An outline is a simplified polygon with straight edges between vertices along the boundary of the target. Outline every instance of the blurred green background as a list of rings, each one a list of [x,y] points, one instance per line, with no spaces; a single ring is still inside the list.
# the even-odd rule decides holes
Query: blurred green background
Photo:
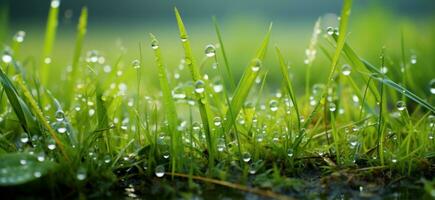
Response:
[[[160,41],[165,63],[174,72],[183,56],[173,10],[174,6],[178,7],[186,24],[197,60],[201,61],[205,57],[203,52],[205,45],[218,43],[211,18],[215,15],[219,22],[231,67],[238,78],[258,48],[270,22],[273,22],[271,45],[276,45],[281,48],[286,58],[291,64],[294,75],[296,87],[299,93],[303,92],[305,66],[303,62],[315,22],[319,16],[323,18],[322,28],[337,25],[336,16],[340,14],[341,0],[306,0],[302,1],[288,0],[155,0],[95,0],[91,1],[79,0],[62,0],[60,8],[58,32],[53,57],[52,74],[59,74],[71,63],[75,39],[75,29],[82,5],[89,8],[89,22],[83,54],[90,50],[97,50],[105,56],[107,64],[113,64],[124,51],[122,65],[129,67],[132,60],[139,57],[138,43],[142,45],[145,59],[144,68],[144,83],[152,86],[157,85],[154,62],[148,36],[150,32],[156,35]],[[401,80],[399,73],[401,31],[403,31],[407,58],[414,53],[418,59],[417,64],[411,66],[411,72],[418,88],[410,89],[421,95],[428,96],[427,84],[434,77],[435,63],[434,51],[435,21],[435,0],[418,0],[414,1],[396,0],[379,1],[375,0],[355,0],[350,22],[349,43],[360,55],[378,66],[380,49],[385,45],[389,59],[387,64],[390,69],[389,75],[395,80]],[[3,20],[0,42],[5,46],[10,45],[13,35],[20,30],[26,31],[26,38],[22,48],[20,59],[33,59],[39,61],[44,36],[45,26],[50,0],[2,0],[1,13]],[[274,52],[270,48],[264,65],[269,71],[268,88],[274,92],[279,87],[281,77]],[[313,66],[313,83],[325,81],[329,68],[329,62],[319,50],[318,56]],[[190,77],[186,70],[180,74],[187,81]],[[53,81],[61,81],[61,75],[51,77]],[[205,71],[209,70],[211,63],[205,63]],[[127,71],[125,80],[135,71]]]

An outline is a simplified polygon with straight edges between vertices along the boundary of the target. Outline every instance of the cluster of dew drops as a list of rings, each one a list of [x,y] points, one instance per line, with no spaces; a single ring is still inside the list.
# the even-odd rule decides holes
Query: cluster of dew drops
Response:
[[[50,125],[60,134],[71,134],[68,130],[68,123],[62,110],[57,110],[55,114],[55,121]],[[98,51],[93,50],[87,53],[86,61],[89,63],[97,63],[104,64],[105,58],[100,55]],[[1,62],[5,64],[15,62],[11,48],[5,48],[1,57]],[[194,92],[201,95],[205,92],[206,83],[202,80],[197,80],[194,84]],[[184,99],[188,96],[183,92],[182,86],[177,86],[172,91],[172,95],[174,99]],[[216,56],[216,49],[215,45],[209,44],[205,46],[204,53],[207,58],[212,58]],[[29,137],[28,133],[22,133],[19,140],[23,145],[30,141],[37,141],[42,139],[37,136]],[[258,72],[262,65],[261,59],[252,59],[250,67],[253,72]],[[19,31],[13,36],[13,41],[19,43],[23,43],[26,35],[25,31]],[[344,76],[350,76],[353,68],[348,64],[344,64],[341,68],[341,74]],[[223,91],[224,87],[222,83],[218,79],[212,86],[214,92],[219,93]],[[279,101],[272,99],[269,103],[270,111],[275,112],[279,109]],[[155,175],[158,177],[163,177],[165,173],[164,165],[158,165],[155,169]],[[81,167],[77,170],[77,179],[82,180],[86,179],[86,169]],[[218,138],[217,145],[217,151],[223,152],[226,146],[223,138]],[[400,113],[406,111],[406,103],[402,101],[398,101],[395,106]],[[43,162],[47,159],[44,152],[36,153],[30,150],[30,154],[36,154],[38,162]],[[314,95],[319,94],[325,85],[320,84],[315,84],[312,89]],[[435,95],[435,78],[429,81],[429,93]],[[50,150],[56,149],[56,142],[52,139],[48,139],[46,147]],[[338,28],[329,27],[325,30],[328,35],[339,34]],[[248,152],[242,152],[243,161],[247,163],[251,161],[251,154]],[[338,109],[336,105],[331,101],[328,105],[331,112],[338,110],[341,114],[343,109]],[[139,69],[141,66],[140,60],[136,59],[131,62],[133,69]],[[222,124],[222,119],[219,117],[214,117],[214,125],[219,128]],[[355,148],[358,144],[357,139],[354,137],[349,139],[351,148]],[[125,93],[127,87],[125,83],[121,83],[117,86],[121,93]],[[413,65],[417,64],[417,56],[413,53],[410,58],[410,64]],[[434,128],[435,120],[435,116],[429,115],[429,126]],[[159,47],[159,44],[155,39],[151,43],[151,48],[156,51]],[[255,163],[252,162],[248,173],[255,174],[256,168]],[[189,59],[182,59],[179,69],[183,69],[184,64],[190,64]],[[318,103],[314,96],[310,96],[310,105],[314,106]],[[110,65],[103,65],[103,71],[109,73],[112,69]],[[388,70],[387,66],[383,66],[379,69],[382,74],[386,74]],[[53,0],[50,5],[55,8],[59,6],[58,0]],[[111,163],[110,156],[106,155],[103,159],[105,163]],[[355,104],[358,104],[359,98],[353,94],[352,99]],[[293,157],[293,149],[288,149],[287,154],[289,157]],[[39,177],[43,174],[39,171],[35,171],[34,176]],[[95,110],[90,108],[89,115],[91,116],[95,114]],[[256,140],[263,141],[263,135],[259,135]],[[166,151],[163,156],[168,159],[170,154]],[[21,160],[19,164],[26,165],[27,160]],[[173,78],[177,79],[181,76],[176,72]],[[116,72],[117,76],[122,76],[122,70]],[[0,114],[0,122],[4,120],[4,114]],[[212,68],[217,69],[217,63],[213,63]],[[46,58],[45,61],[47,63],[51,62],[51,58]],[[198,124],[192,128],[200,129],[200,125]],[[428,139],[435,138],[431,132]],[[194,101],[188,101],[189,105],[194,105]],[[80,106],[76,106],[74,110],[79,111]],[[182,42],[188,41],[186,38],[181,38]],[[208,80],[208,75],[204,74],[204,79]],[[256,83],[260,83],[261,80],[257,78]],[[132,106],[132,101],[129,101],[129,106]],[[353,131],[359,129],[354,126]],[[7,173],[4,169],[0,173]],[[291,104],[287,99],[286,104]],[[309,52],[311,56],[315,52]],[[393,157],[393,162],[396,160]]]

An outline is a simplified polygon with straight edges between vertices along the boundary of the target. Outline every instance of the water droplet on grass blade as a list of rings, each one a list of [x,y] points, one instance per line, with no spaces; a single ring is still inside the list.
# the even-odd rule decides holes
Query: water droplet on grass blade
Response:
[[[260,69],[262,65],[262,61],[260,59],[256,58],[252,60],[251,63],[251,68],[253,72],[258,72]]]
[[[151,48],[155,50],[159,48],[159,42],[156,40],[152,40],[151,44]]]
[[[4,52],[2,57],[2,61],[7,64],[8,62],[9,64],[12,60],[12,57],[9,52]]]
[[[86,168],[82,167],[80,167],[77,171],[77,172],[76,176],[77,180],[82,181],[86,179],[87,177],[87,172]]]
[[[57,110],[55,114],[56,121],[60,122],[64,120],[65,119],[65,115],[63,111],[61,110]]]
[[[39,154],[38,152],[37,159],[40,163],[41,162],[45,161],[45,153],[44,152],[40,152]]]
[[[244,152],[242,155],[242,157],[243,161],[247,163],[248,162],[251,160],[251,154],[248,152]]]
[[[413,54],[412,56],[411,54],[410,63],[414,65],[415,64],[417,63],[417,55]]]
[[[278,102],[275,100],[271,100],[269,103],[269,107],[272,112],[276,112],[278,110],[279,106]]]
[[[165,169],[163,165],[158,165],[155,169],[155,175],[160,178],[161,176],[162,178],[165,174]]]
[[[48,143],[47,144],[48,149],[50,150],[54,150],[56,148],[56,144],[54,140],[53,139],[49,139]]]
[[[402,111],[406,109],[406,103],[402,101],[398,101],[396,104],[396,108],[400,111]]]
[[[380,68],[380,73],[382,74],[386,74],[388,72],[388,68],[385,66],[384,66]]]
[[[24,40],[26,34],[25,32],[20,30],[20,31],[17,32],[14,36],[14,41],[19,42],[17,43],[22,43]]]
[[[334,28],[330,26],[326,28],[326,31],[328,35],[333,35],[334,33]]]
[[[207,44],[205,48],[204,52],[205,50],[205,55],[208,57],[214,57],[216,52],[215,47],[214,45],[210,44],[208,46]]]
[[[132,61],[132,65],[134,69],[139,69],[140,67],[140,61],[136,59]]]
[[[432,79],[429,84],[431,94],[435,94],[435,79]]]
[[[289,157],[293,157],[294,153],[294,150],[291,148],[287,150],[287,156]]]
[[[336,110],[336,104],[332,103],[329,103],[329,109],[331,112],[335,112]]]
[[[23,132],[20,137],[20,141],[23,143],[27,143],[29,141],[29,137],[28,137],[27,133]]]
[[[58,8],[60,5],[60,0],[52,0],[50,5],[52,9],[53,8]]]
[[[213,121],[215,126],[218,127],[220,127],[222,123],[222,121],[220,117],[215,117]]]
[[[225,148],[225,140],[223,138],[219,138],[218,141],[217,145],[217,149],[219,152],[223,152]]]
[[[342,67],[342,74],[345,76],[349,76],[351,73],[351,66],[347,64],[344,64]]]
[[[199,80],[195,82],[195,92],[199,94],[202,94],[203,93],[205,89],[205,85],[204,81],[200,80]]]

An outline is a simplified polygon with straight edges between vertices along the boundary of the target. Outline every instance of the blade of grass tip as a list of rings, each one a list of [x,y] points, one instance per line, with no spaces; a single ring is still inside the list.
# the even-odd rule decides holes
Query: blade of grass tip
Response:
[[[41,63],[40,65],[41,67],[39,71],[40,71],[40,78],[43,85],[45,85],[50,72],[49,68],[51,61],[51,57],[55,39],[56,38],[56,34],[58,23],[58,17],[60,2],[60,0],[51,0],[49,13],[48,16],[45,34]]]
[[[238,84],[236,88],[230,105],[232,110],[232,117],[230,112],[227,111],[226,116],[227,119],[236,119],[238,114],[242,108],[245,101],[249,94],[250,90],[254,84],[257,77],[261,69],[262,64],[261,63],[264,58],[266,54],[271,32],[272,28],[272,23],[271,23],[268,30],[258,51],[255,58],[251,60],[250,64],[245,70],[241,79]],[[232,120],[225,120],[224,123],[224,130],[229,130],[234,124]]]
[[[152,40],[151,45],[154,52],[155,59],[158,71],[159,81],[162,93],[163,99],[164,108],[166,112],[166,117],[168,121],[169,131],[171,135],[171,149],[172,159],[172,173],[177,166],[178,162],[181,161],[183,153],[182,138],[180,131],[177,131],[177,123],[178,125],[177,114],[175,104],[173,100],[169,83],[167,76],[166,68],[163,66],[163,62],[158,40],[156,38],[153,34],[150,34],[151,40]]]
[[[277,46],[275,47],[279,62],[281,71],[282,74],[285,82],[285,86],[286,90],[292,101],[295,109],[296,115],[298,119],[297,121],[298,127],[298,131],[301,132],[301,124],[299,118],[300,120],[300,115],[297,102],[296,97],[294,93],[292,83],[288,75],[287,67],[285,63],[284,59],[279,48]]]
[[[304,132],[302,129],[300,119],[301,119],[298,105],[296,97],[294,93],[292,83],[288,75],[287,66],[281,53],[280,49],[277,46],[275,47],[277,56],[279,61],[281,72],[283,76],[285,83],[285,87],[287,91],[287,93],[290,97],[293,103],[297,119],[298,136],[295,142],[292,146],[293,152],[294,150],[295,155],[297,154],[299,145],[302,141]]]
[[[226,70],[229,77],[230,81],[231,90],[234,90],[236,86],[234,81],[235,81],[231,70],[229,64],[225,50],[221,34],[220,30],[216,17],[212,17],[215,28],[215,31],[219,42],[220,48],[221,49],[224,61]]]
[[[83,7],[80,14],[79,21],[77,27],[76,40],[73,57],[72,64],[72,69],[69,84],[69,90],[66,90],[67,95],[68,93],[67,103],[70,103],[73,92],[72,93],[76,79],[78,68],[81,53],[87,29],[87,22],[88,12],[86,7]],[[69,104],[68,106],[65,108],[69,108]]]
[[[33,98],[30,92],[27,88],[21,77],[17,74],[15,77],[15,82],[17,83],[23,94],[23,96],[30,105],[29,106],[35,115],[38,120],[44,128],[49,133],[56,143],[60,150],[66,160],[69,160],[68,156],[64,149],[64,145],[63,144],[57,136],[56,134],[57,134],[49,124],[45,117],[43,113],[39,108],[36,102]]]
[[[193,81],[196,83],[197,81],[201,80],[200,70],[196,64],[196,62],[193,58],[192,52],[185,27],[177,8],[174,8],[175,13],[178,26],[179,27],[180,37],[183,47],[185,55],[185,60],[191,72]],[[197,95],[201,98],[198,98],[198,102],[200,114],[207,141],[209,157],[209,168],[211,169],[214,165],[215,151],[213,147],[213,140],[210,129],[211,125],[210,118],[210,109],[206,100],[207,95],[202,93],[203,97],[199,94]]]

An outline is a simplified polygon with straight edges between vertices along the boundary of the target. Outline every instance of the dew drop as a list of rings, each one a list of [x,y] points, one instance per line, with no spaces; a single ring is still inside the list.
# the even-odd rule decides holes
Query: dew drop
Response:
[[[380,73],[382,74],[386,74],[388,72],[388,68],[385,66],[384,66],[380,68]]]
[[[220,127],[222,123],[222,121],[220,117],[215,117],[213,123],[214,121],[214,125],[217,127]]]
[[[41,162],[45,161],[45,153],[44,152],[40,152],[39,154],[38,152],[37,159],[40,163]]]
[[[429,84],[431,94],[435,94],[435,79],[432,79]]]
[[[155,175],[160,178],[164,176],[165,174],[165,169],[163,165],[160,165],[156,167],[155,170]]]
[[[23,31],[21,30],[17,32],[14,36],[14,41],[19,42],[17,43],[22,43],[24,40],[26,33]]]
[[[334,33],[334,28],[330,26],[328,27],[327,27],[326,31],[328,35],[333,35]]]
[[[60,4],[60,0],[52,0],[50,5],[52,9],[53,8],[58,8]]]
[[[57,110],[55,114],[56,121],[60,122],[64,120],[65,119],[65,115],[63,111],[61,110]]]
[[[151,44],[151,48],[155,50],[159,48],[159,42],[156,40],[152,40]]]
[[[251,63],[251,68],[253,72],[258,72],[260,69],[262,65],[262,63],[260,59],[256,58],[252,60]]]
[[[414,65],[415,64],[417,63],[417,55],[413,54],[412,56],[411,54],[410,63]]]
[[[352,69],[350,65],[346,64],[345,63],[342,67],[342,74],[345,76],[349,76],[351,73],[351,69]]]
[[[278,109],[279,105],[277,101],[275,100],[271,100],[269,103],[269,107],[272,112],[276,112]]]
[[[336,104],[334,103],[329,103],[329,109],[331,112],[335,112],[336,110]]]
[[[255,163],[251,163],[249,167],[249,174],[253,175],[256,174],[257,170],[257,167]]]
[[[402,101],[398,101],[396,104],[396,108],[400,111],[402,111],[406,109],[406,103]]]
[[[140,67],[140,61],[137,59],[136,59],[132,61],[132,65],[134,69],[139,69]]]
[[[27,133],[23,132],[20,137],[20,141],[23,143],[27,143],[29,141],[29,137],[28,137]]]
[[[293,157],[294,153],[294,150],[291,148],[287,150],[287,156],[289,157]]]
[[[52,139],[51,138],[48,142],[47,146],[49,150],[54,150],[56,148],[56,144],[54,140]]]
[[[43,175],[42,174],[40,171],[36,171],[33,173],[34,177],[39,178]]]
[[[9,64],[12,60],[12,56],[9,54],[11,53],[5,52],[2,57],[2,61],[7,64],[8,62]]]
[[[218,140],[217,149],[219,152],[223,152],[225,148],[225,140],[223,138],[219,138]]]
[[[211,44],[207,45],[206,45],[205,49],[204,52],[205,50],[205,55],[208,57],[214,57],[216,52],[215,46]]]
[[[199,80],[195,82],[195,92],[199,94],[202,94],[203,93],[205,89],[205,85],[204,81],[200,80]]]
[[[76,176],[77,180],[82,181],[86,179],[87,177],[87,171],[84,167],[80,167],[77,171],[77,172]]]
[[[247,163],[248,162],[251,160],[251,154],[248,152],[244,152],[242,155],[242,157],[243,161]]]
[[[187,42],[188,37],[186,36],[188,35],[182,35],[180,38],[181,42],[184,42],[182,43]]]
[[[163,153],[163,157],[164,159],[168,159],[170,156],[170,155],[169,151],[164,151]]]
[[[88,51],[86,57],[87,55],[86,60],[86,62],[91,63],[97,63],[98,61],[99,54],[98,51],[94,50],[90,50],[92,51]]]

